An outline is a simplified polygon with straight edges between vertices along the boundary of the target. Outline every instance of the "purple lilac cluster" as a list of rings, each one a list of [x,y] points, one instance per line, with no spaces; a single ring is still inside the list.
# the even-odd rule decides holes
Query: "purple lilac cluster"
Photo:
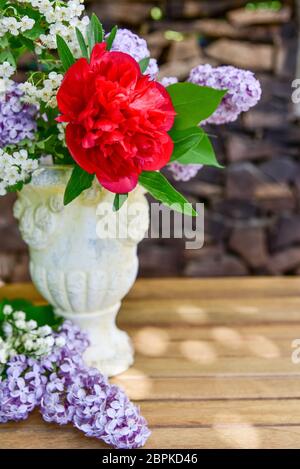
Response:
[[[144,445],[150,433],[145,420],[140,414],[139,409],[132,403],[121,389],[114,385],[109,384],[108,380],[96,369],[90,368],[84,363],[82,356],[89,343],[87,336],[77,326],[66,320],[58,332],[54,334],[55,344],[59,343],[59,338],[63,346],[55,346],[50,354],[42,358],[38,361],[21,355],[15,357],[9,361],[6,371],[6,378],[0,381],[0,422],[25,420],[33,409],[39,405],[44,421],[62,424],[71,423],[88,436],[101,439],[108,444],[118,448],[137,448]]]
[[[145,58],[150,57],[150,52],[144,39],[138,36],[138,35],[127,29],[118,29],[111,50],[118,51],[126,53],[130,55],[138,62]],[[149,75],[152,79],[156,79],[159,71],[156,59],[151,58],[147,69],[145,73]]]
[[[224,89],[228,90],[217,110],[205,121],[200,124],[208,123],[217,125],[235,121],[241,113],[247,111],[252,107],[256,105],[261,96],[261,85],[252,72],[236,68],[232,66],[226,66],[214,67],[207,64],[197,66],[191,70],[188,81],[203,86],[208,86],[217,89]]]
[[[176,181],[182,181],[186,182],[188,181],[197,175],[198,171],[203,167],[202,165],[194,164],[186,164],[186,165],[178,163],[179,162],[175,162],[168,165],[168,169],[171,171],[173,176]]]
[[[11,420],[18,421],[26,419],[31,411],[40,403],[45,388],[46,380],[43,369],[35,359],[28,358],[23,355],[18,355],[11,359],[7,367],[6,374],[6,378],[0,381],[0,423],[5,423]]]
[[[176,77],[172,77],[173,76],[169,77],[163,77],[160,82],[164,87],[167,87],[173,84],[178,83],[178,78]]]
[[[252,107],[256,105],[261,96],[261,87],[259,82],[255,77],[253,73],[249,71],[238,69],[232,66],[223,66],[215,68],[208,64],[204,65],[199,65],[191,70],[188,81],[198,85],[211,87],[217,89],[226,89],[228,90],[217,110],[207,119],[201,122],[201,125],[207,124],[222,124],[235,121],[241,113],[247,111]],[[169,165],[168,167],[172,173],[175,180],[182,181],[187,181],[196,176],[202,165],[182,165],[177,162]],[[163,83],[166,87],[173,82],[166,79]]]
[[[7,145],[16,144],[25,139],[33,139],[37,128],[36,123],[36,116],[37,110],[35,106],[23,103],[20,98],[22,97],[22,92],[20,89],[18,84],[14,83],[10,87],[7,93],[0,97],[0,148],[4,148]]]

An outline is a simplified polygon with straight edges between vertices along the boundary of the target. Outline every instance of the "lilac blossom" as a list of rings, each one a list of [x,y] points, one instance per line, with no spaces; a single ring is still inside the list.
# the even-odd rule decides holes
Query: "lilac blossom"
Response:
[[[65,392],[66,384],[64,380],[59,378],[55,373],[50,376],[41,400],[41,405],[40,409],[43,417],[46,422],[53,422],[61,425],[66,424],[72,421],[74,410],[72,406],[66,405],[65,398]]]
[[[203,165],[195,164],[186,164],[186,165],[178,163],[179,162],[175,162],[168,165],[168,169],[171,171],[173,176],[176,181],[183,181],[187,182],[188,181],[197,175],[198,171],[203,167]]]
[[[70,347],[70,341],[66,339],[66,346],[53,354],[51,361],[54,366],[55,370],[50,376],[41,401],[41,414],[46,421],[61,424],[72,422],[75,427],[84,432],[86,436],[98,438],[117,448],[136,448],[142,446],[146,441],[150,433],[145,420],[140,414],[138,408],[131,402],[120,388],[109,384],[108,380],[96,369],[87,367],[80,356],[86,344],[84,336],[78,348]],[[68,323],[68,337],[72,332],[72,326]]]
[[[142,417],[137,407],[131,403],[125,393],[118,386],[110,386],[110,387],[107,397],[106,406],[104,414],[106,421],[104,429],[105,429],[102,439],[107,443],[118,448],[137,448],[144,445],[150,435],[150,432],[147,426],[146,420]]]
[[[22,93],[18,84],[13,83],[5,95],[0,96],[0,149],[11,144],[16,144],[25,139],[33,139],[37,128],[35,119],[37,111],[36,107],[32,105],[26,104],[21,101]]]
[[[222,124],[235,121],[241,112],[247,111],[252,107],[256,105],[261,96],[261,87],[259,82],[251,71],[248,71],[229,66],[212,67],[210,64],[197,66],[191,70],[188,81],[202,86],[206,86],[221,90],[221,89],[228,90],[217,110],[207,119],[200,124]]]
[[[0,422],[17,421],[24,420],[35,407],[39,407],[43,418],[47,422],[52,422],[62,425],[71,423],[88,436],[101,439],[107,443],[118,448],[138,448],[145,443],[150,433],[145,420],[140,414],[139,409],[131,402],[123,391],[115,385],[111,385],[108,381],[98,370],[87,366],[82,357],[89,344],[88,336],[70,321],[65,321],[57,332],[52,331],[52,349],[42,356],[29,357],[21,354],[8,358],[2,371],[2,380],[0,377]],[[12,307],[5,307],[7,321],[22,321],[20,327],[24,330],[36,330],[42,332],[48,340],[50,329],[47,325],[37,330],[35,321],[25,321],[22,312],[13,312]],[[12,330],[9,337],[13,334]]]
[[[150,56],[150,52],[147,46],[146,40],[138,36],[138,35],[127,29],[118,29],[114,40],[111,49],[113,51],[118,51],[126,53],[132,56],[138,62],[145,58]]]
[[[165,87],[167,87],[172,84],[178,83],[178,78],[176,77],[172,77],[172,76],[170,77],[165,77],[160,80],[160,83]]]
[[[150,58],[148,66],[145,72],[145,74],[149,75],[152,80],[156,80],[158,76],[159,70],[158,65],[156,59],[152,58]]]
[[[130,402],[124,391],[114,385],[110,385],[96,369],[89,369],[87,368],[80,373],[80,380],[70,391],[68,395],[68,402],[74,406],[75,412],[73,422],[76,427],[84,432],[86,436],[100,438],[108,444],[120,448],[137,448],[144,445],[150,434],[145,420],[140,414],[139,410],[134,404]]]
[[[26,419],[31,411],[39,404],[45,387],[46,379],[37,362],[33,359],[22,355],[18,355],[11,359],[7,366],[6,375],[6,379],[0,380],[0,423],[5,423],[11,420],[18,421]]]

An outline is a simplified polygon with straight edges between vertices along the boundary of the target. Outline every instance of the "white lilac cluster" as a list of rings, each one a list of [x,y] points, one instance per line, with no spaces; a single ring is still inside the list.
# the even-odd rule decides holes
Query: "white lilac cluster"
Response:
[[[21,148],[19,151],[15,151],[10,154],[6,151],[0,148],[0,197],[6,194],[8,188],[14,186],[20,182],[26,182],[30,177],[33,171],[35,171],[38,167],[38,161],[29,158],[27,150]]]
[[[18,19],[14,17],[9,16],[5,16],[1,18],[0,27],[0,37],[2,37],[7,33],[9,33],[14,36],[18,36],[19,34],[32,29],[33,28],[35,24],[35,20],[25,15],[25,16],[18,18]]]
[[[58,133],[58,139],[63,142],[65,142],[65,135],[67,124],[68,123],[57,123]]]
[[[10,359],[17,355],[24,354],[36,359],[47,355],[51,352],[53,347],[56,346],[62,347],[66,344],[63,337],[54,338],[51,327],[47,325],[39,327],[36,321],[32,320],[26,321],[26,314],[22,311],[14,311],[11,305],[6,305],[3,309],[3,313],[5,317],[5,321],[1,324],[0,345],[0,375],[3,370],[1,370],[8,361]]]
[[[22,100],[29,104],[33,104],[38,106],[41,101],[50,107],[54,109],[57,105],[57,101],[56,96],[59,88],[63,79],[63,75],[56,72],[52,71],[45,80],[41,84],[43,85],[40,87],[35,85],[29,81],[20,84],[19,86],[23,94]]]
[[[22,3],[29,3],[41,13],[44,17],[49,26],[49,30],[45,34],[41,34],[39,40],[40,38],[41,45],[37,47],[36,52],[39,53],[43,48],[56,49],[56,35],[58,34],[66,40],[75,57],[80,57],[80,50],[76,36],[76,26],[85,35],[87,25],[89,24],[89,18],[85,16],[81,18],[84,12],[85,8],[83,4],[84,0],[70,0],[69,2],[57,1],[53,2],[49,0],[18,0]]]
[[[12,84],[14,82],[10,79],[14,74],[16,70],[14,66],[13,66],[8,62],[6,61],[0,64],[0,95],[1,95],[5,94],[8,89]]]
[[[150,57],[150,52],[144,39],[138,36],[138,35],[127,29],[118,29],[114,40],[112,46],[111,50],[118,51],[126,53],[130,55],[138,62],[146,58]],[[155,59],[151,58],[145,73],[150,76],[153,80],[157,78],[159,71],[157,62]]]
[[[43,15],[48,26],[48,30],[41,34],[38,41],[39,45],[36,48],[36,53],[40,53],[45,48],[56,49],[56,35],[59,34],[68,42],[73,53],[76,57],[80,55],[80,49],[76,37],[75,26],[84,34],[89,23],[89,17],[83,15],[85,8],[83,4],[85,0],[71,0],[67,2],[62,0],[57,0],[54,2],[50,0],[18,0],[18,3],[29,5]],[[1,17],[0,26],[0,37],[5,35],[7,32],[15,36],[32,29],[35,24],[35,20],[27,16],[20,17],[4,16]]]

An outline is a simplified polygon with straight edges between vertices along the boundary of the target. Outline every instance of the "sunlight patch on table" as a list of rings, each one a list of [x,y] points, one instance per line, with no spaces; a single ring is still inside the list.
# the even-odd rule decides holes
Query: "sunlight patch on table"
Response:
[[[182,304],[176,308],[176,311],[179,316],[187,322],[192,323],[196,323],[203,322],[208,320],[208,314],[206,310],[200,307],[194,306],[196,305],[186,304]]]
[[[214,327],[211,331],[211,336],[212,334],[213,339],[222,345],[231,349],[237,350],[243,346],[244,342],[243,338],[239,332],[231,328],[225,327]]]
[[[260,448],[260,440],[258,430],[250,423],[244,420],[242,416],[237,414],[217,414],[214,420],[213,428],[217,433],[220,438],[231,448],[236,449],[256,449]]]
[[[135,348],[139,353],[145,356],[153,357],[157,357],[163,355],[166,351],[169,345],[169,336],[167,332],[163,329],[154,327],[146,327],[141,329],[134,335],[133,340]]]
[[[235,311],[238,313],[244,314],[248,315],[255,314],[259,313],[259,308],[253,306],[242,305],[240,306],[235,307]]]
[[[279,358],[281,354],[279,347],[272,341],[265,336],[257,335],[249,335],[245,337],[245,343],[249,351],[258,357],[270,359]]]
[[[121,375],[112,379],[112,383],[116,384],[126,391],[130,399],[137,400],[142,400],[148,398],[152,391],[153,384],[150,378],[143,372],[135,368],[131,368]]]
[[[197,341],[189,340],[187,341],[183,341],[180,345],[180,350],[183,356],[190,361],[198,363],[205,365],[209,365],[217,360],[217,354],[213,346],[207,342],[203,341]]]

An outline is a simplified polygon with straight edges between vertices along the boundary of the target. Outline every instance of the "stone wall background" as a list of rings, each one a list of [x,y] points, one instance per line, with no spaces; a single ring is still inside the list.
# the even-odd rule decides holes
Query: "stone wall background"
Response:
[[[96,11],[107,29],[116,23],[135,30],[148,40],[153,57],[158,59],[162,76],[176,75],[184,80],[192,67],[200,63],[230,64],[255,71],[262,84],[263,96],[260,104],[232,125],[213,127],[209,130],[214,136],[213,141],[220,161],[227,167],[223,170],[204,168],[196,178],[187,183],[175,184],[192,201],[205,202],[205,246],[199,250],[185,250],[183,242],[176,240],[145,240],[140,246],[141,276],[219,276],[300,274],[300,131],[291,100],[291,84],[295,77],[298,40],[297,13],[297,1],[263,2],[268,7],[241,0],[220,0],[200,1],[190,0],[146,1],[123,0],[117,1],[89,1],[88,9]],[[28,280],[28,256],[26,247],[21,240],[12,213],[13,196],[0,198],[0,279],[5,282]]]

